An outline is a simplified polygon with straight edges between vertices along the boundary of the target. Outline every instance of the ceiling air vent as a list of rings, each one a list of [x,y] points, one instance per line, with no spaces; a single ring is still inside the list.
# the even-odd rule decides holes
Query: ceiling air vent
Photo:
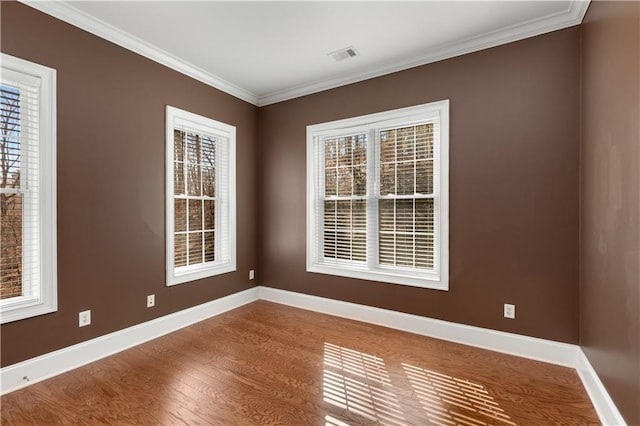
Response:
[[[346,59],[351,58],[359,55],[358,51],[352,46],[350,46],[330,53],[327,55],[330,56],[337,62]]]

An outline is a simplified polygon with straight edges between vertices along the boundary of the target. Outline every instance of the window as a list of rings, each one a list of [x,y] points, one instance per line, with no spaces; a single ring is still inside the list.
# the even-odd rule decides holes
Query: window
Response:
[[[235,127],[167,105],[166,114],[166,164],[167,180],[166,184],[167,272],[167,285],[174,285],[236,270],[235,235]]]
[[[443,290],[448,290],[448,128],[449,101],[444,101],[315,125],[307,126],[307,183],[308,187],[307,224],[307,271]]]
[[[1,54],[0,81],[0,321],[5,323],[51,312],[57,311],[56,230],[56,71],[6,54]]]

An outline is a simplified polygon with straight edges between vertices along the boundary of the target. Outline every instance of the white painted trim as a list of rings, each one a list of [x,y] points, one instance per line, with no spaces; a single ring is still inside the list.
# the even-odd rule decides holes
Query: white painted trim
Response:
[[[414,315],[315,296],[261,286],[259,290],[259,299],[373,324],[417,334],[454,342],[576,369],[579,376],[592,402],[602,424],[606,426],[625,426],[626,424],[592,366],[579,346],[455,323]]]
[[[581,348],[579,348],[576,369],[579,376],[592,402],[602,424],[606,426],[622,426],[626,425],[625,421],[610,397],[606,389]]]
[[[20,101],[28,105],[24,93],[33,90],[32,96],[38,99],[32,107],[23,107],[19,120],[38,124],[36,132],[23,132],[20,141],[23,158],[27,159],[19,168],[27,180],[33,179],[37,184],[25,191],[26,187],[20,188],[23,198],[23,270],[32,272],[22,274],[23,289],[28,288],[25,295],[6,299],[0,301],[0,323],[6,323],[57,311],[57,221],[56,160],[57,127],[56,114],[57,108],[56,97],[57,89],[56,70],[45,66],[0,52],[0,68],[1,80],[20,86]],[[32,127],[25,123],[24,128]],[[38,167],[29,167],[35,163]]]
[[[366,322],[404,331],[554,364],[576,369],[603,425],[610,426],[625,426],[626,424],[582,350],[579,346],[448,322],[379,308],[378,308],[266,287],[259,286],[134,326],[0,369],[0,396],[79,367],[190,325],[252,302],[259,299],[345,318]],[[23,380],[26,375],[30,381]]]
[[[357,72],[346,76],[328,80],[323,80],[305,84],[269,93],[258,97],[257,106],[264,106],[319,92],[366,80],[423,65],[494,47],[581,24],[591,0],[572,0],[567,10],[520,24],[507,27],[453,43],[430,49],[422,54],[406,61],[389,63],[363,72]]]
[[[255,287],[140,324],[68,347],[0,369],[0,394],[3,395],[71,370],[169,333],[252,302],[258,300],[259,290]],[[24,380],[25,375],[30,381]]]
[[[439,101],[307,126],[307,149],[306,270],[311,272],[447,291],[449,287],[448,273],[449,269],[449,116],[450,101],[446,99]],[[379,184],[379,133],[386,128],[433,122],[439,136],[434,138],[433,186],[435,247],[434,254],[434,268],[430,270],[420,270],[415,268],[387,267],[379,262],[377,249],[372,249],[378,240],[377,215],[377,200],[380,195]],[[355,134],[356,133],[370,134],[366,152],[368,169],[367,193],[363,200],[367,203],[366,250],[366,262],[345,261],[325,258],[323,253],[322,202],[327,199],[323,193],[324,162],[322,145],[324,138]]]
[[[408,61],[389,63],[373,69],[348,75],[340,78],[312,82],[259,96],[181,59],[159,48],[73,7],[69,2],[20,0],[24,4],[64,21],[193,78],[238,98],[258,106],[263,106],[338,87],[407,69],[497,46],[580,24],[590,4],[590,0],[572,0],[567,10],[520,24],[487,33],[432,49]]]
[[[216,120],[171,106],[166,104],[165,143],[165,171],[166,262],[166,285],[171,286],[234,271],[236,270],[236,127]],[[176,197],[174,191],[174,129],[188,128],[220,139],[216,143],[216,180],[215,249],[215,261],[206,262],[182,267],[175,267],[174,260],[175,256],[174,249],[175,234],[174,209]]]
[[[68,2],[52,1],[19,0],[23,3],[33,8],[77,27],[165,66],[247,102],[256,105],[259,98],[254,94],[203,69],[163,50],[110,24],[92,16],[76,8]]]
[[[369,323],[417,334],[477,347],[508,354],[574,368],[576,367],[578,346],[569,344],[466,325],[389,310],[277,289],[262,286],[258,289],[260,299],[336,316]]]

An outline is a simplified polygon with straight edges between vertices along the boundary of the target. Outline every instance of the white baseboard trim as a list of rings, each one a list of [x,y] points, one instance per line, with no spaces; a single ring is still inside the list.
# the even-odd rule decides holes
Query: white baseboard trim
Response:
[[[577,364],[576,369],[598,415],[602,424],[608,426],[622,426],[626,425],[625,421],[615,405],[597,374],[591,365],[583,350],[579,348]]]
[[[577,362],[577,346],[573,345],[515,334],[466,325],[373,307],[277,289],[261,286],[259,289],[260,299],[341,317],[365,322],[422,335],[522,357],[574,368]]]
[[[603,425],[608,426],[625,426],[625,422],[582,350],[579,346],[455,323],[373,307],[261,286],[258,291],[260,299],[327,314],[374,324],[431,337],[550,363],[576,369]]]
[[[550,363],[576,369],[603,425],[612,426],[624,426],[625,422],[587,358],[579,346],[460,324],[373,307],[266,287],[259,286],[112,333],[0,369],[0,396],[71,370],[193,324],[260,299],[331,315],[365,322],[413,333]]]
[[[240,292],[146,322],[93,339],[15,364],[0,369],[0,396],[71,370],[132,347],[246,304],[258,300],[259,292],[258,286]],[[28,381],[23,378],[28,377]]]

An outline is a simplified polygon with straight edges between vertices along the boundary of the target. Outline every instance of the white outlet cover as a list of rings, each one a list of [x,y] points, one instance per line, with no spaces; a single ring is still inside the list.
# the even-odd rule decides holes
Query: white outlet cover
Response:
[[[249,273],[249,280],[253,280],[255,277],[255,272],[254,270],[250,270]]]
[[[511,319],[515,319],[515,305],[511,304],[504,304],[504,317],[507,318]]]
[[[87,310],[79,313],[79,327],[81,327],[86,326],[91,324],[91,310]]]
[[[153,294],[147,296],[147,308],[155,306],[155,295]]]

